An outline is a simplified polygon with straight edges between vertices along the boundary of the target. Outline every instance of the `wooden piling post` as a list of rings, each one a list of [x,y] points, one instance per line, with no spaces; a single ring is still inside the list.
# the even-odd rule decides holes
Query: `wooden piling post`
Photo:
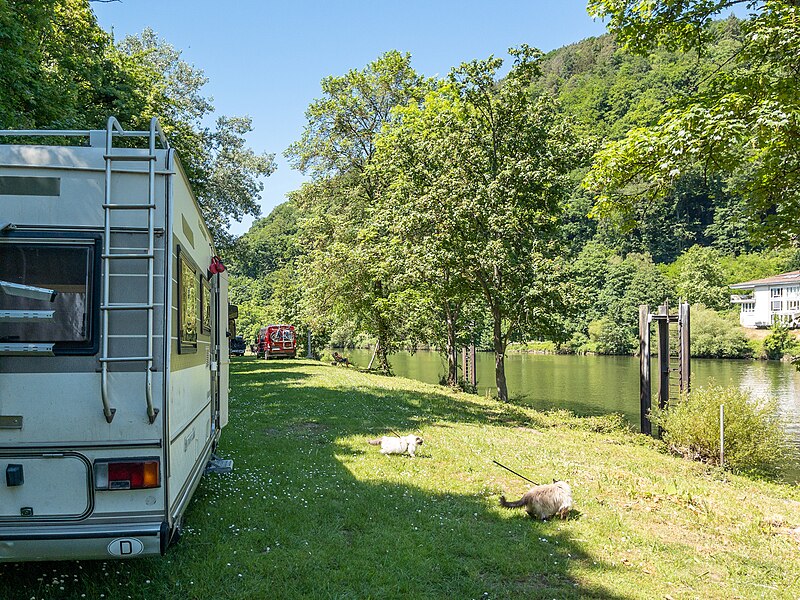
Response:
[[[640,424],[641,432],[647,435],[651,435],[651,424],[649,418],[649,412],[651,408],[651,385],[650,362],[650,317],[648,305],[640,305],[639,310],[640,366]]]
[[[668,405],[669,399],[669,370],[670,366],[669,351],[669,304],[666,302],[659,307],[658,332],[658,351],[659,373],[659,386],[658,390],[659,408],[664,409]]]
[[[477,384],[476,354],[476,346],[473,341],[470,345],[470,365],[469,382],[472,387],[476,388]]]
[[[678,323],[680,346],[680,363],[679,367],[680,371],[679,375],[680,387],[680,391],[682,395],[688,394],[690,389],[690,306],[687,302],[680,302],[679,307]]]

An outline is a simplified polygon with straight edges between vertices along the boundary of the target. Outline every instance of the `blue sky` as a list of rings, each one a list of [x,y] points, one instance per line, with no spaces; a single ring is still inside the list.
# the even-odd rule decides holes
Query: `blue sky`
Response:
[[[305,123],[304,112],[311,101],[320,96],[320,80],[325,76],[342,74],[353,68],[361,68],[391,48],[411,53],[414,69],[427,76],[446,75],[452,65],[493,54],[503,57],[509,47],[524,43],[546,51],[605,32],[604,23],[592,20],[586,12],[586,0],[533,0],[480,2],[471,0],[409,0],[402,2],[340,0],[279,2],[251,0],[122,0],[118,2],[91,4],[101,26],[120,39],[150,26],[163,39],[182,51],[183,60],[203,70],[209,79],[204,95],[213,97],[217,115],[251,115],[255,130],[247,139],[255,151],[275,153],[278,170],[263,183],[262,214],[267,215],[273,207],[285,201],[285,194],[299,187],[305,178],[287,164],[281,153],[300,136]],[[236,234],[245,233],[253,219],[247,219],[231,229]]]

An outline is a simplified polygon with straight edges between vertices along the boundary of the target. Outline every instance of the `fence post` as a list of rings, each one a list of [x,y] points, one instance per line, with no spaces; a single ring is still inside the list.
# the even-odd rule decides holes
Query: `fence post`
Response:
[[[720,466],[724,468],[724,404],[720,404]]]

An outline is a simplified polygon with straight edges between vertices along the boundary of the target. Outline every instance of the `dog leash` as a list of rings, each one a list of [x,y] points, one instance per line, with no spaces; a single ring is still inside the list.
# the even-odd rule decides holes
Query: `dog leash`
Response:
[[[539,484],[535,482],[505,466],[495,460],[492,460],[493,463],[505,469],[523,479],[533,484],[534,485],[539,485]]]

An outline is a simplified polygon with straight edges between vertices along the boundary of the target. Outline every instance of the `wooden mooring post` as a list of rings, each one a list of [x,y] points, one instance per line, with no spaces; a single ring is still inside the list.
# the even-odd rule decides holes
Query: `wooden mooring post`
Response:
[[[654,432],[649,416],[652,405],[651,340],[651,323],[655,322],[657,327],[658,385],[658,405],[662,410],[668,406],[670,399],[670,373],[677,371],[679,392],[681,395],[689,392],[690,386],[690,308],[688,303],[683,302],[679,303],[677,314],[670,314],[669,305],[666,301],[658,309],[658,314],[650,313],[649,305],[640,305],[639,310],[640,374],[640,426],[642,434],[660,436],[660,432]],[[671,367],[669,324],[677,324],[678,342],[678,368]]]
[[[641,432],[647,435],[651,435],[651,424],[648,416],[651,406],[651,383],[650,360],[650,320],[649,307],[646,305],[640,305],[639,310],[639,330],[640,352],[640,428]]]
[[[471,344],[462,348],[462,367],[463,379],[473,387],[477,387],[476,358],[476,347],[474,343]]]

